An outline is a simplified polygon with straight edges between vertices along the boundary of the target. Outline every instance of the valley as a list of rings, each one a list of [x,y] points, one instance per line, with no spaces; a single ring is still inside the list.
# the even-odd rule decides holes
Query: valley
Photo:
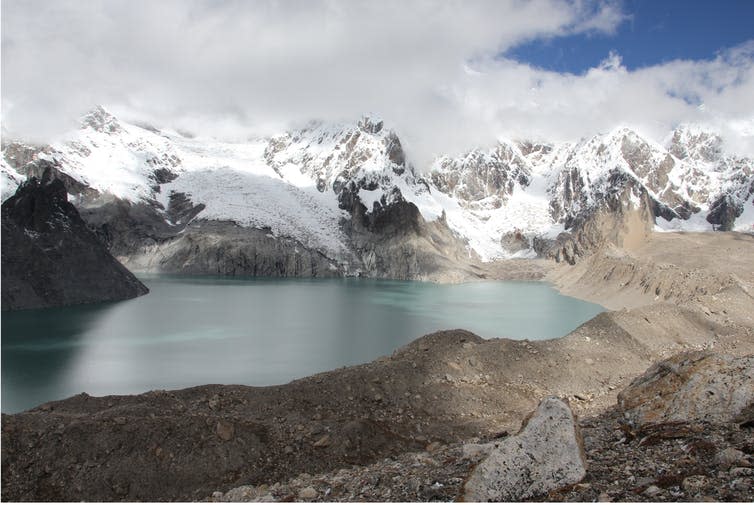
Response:
[[[528,415],[551,395],[565,400],[577,418],[571,424],[589,436],[578,445],[586,463],[584,482],[513,495],[521,499],[701,499],[751,500],[751,445],[746,443],[751,427],[751,355],[754,351],[754,291],[753,180],[751,160],[725,153],[720,136],[689,126],[672,133],[664,147],[624,128],[570,145],[501,141],[496,147],[438,157],[430,169],[415,168],[396,134],[374,117],[340,127],[318,124],[270,138],[229,145],[124,122],[100,108],[92,112],[67,142],[35,147],[16,142],[3,144],[3,188],[61,185],[75,209],[87,228],[125,267],[143,273],[200,276],[326,278],[355,277],[461,283],[501,280],[546,280],[563,293],[609,308],[561,337],[544,340],[485,339],[465,329],[435,331],[366,363],[335,369],[274,386],[208,385],[119,396],[82,394],[3,417],[3,500],[255,500],[456,499],[470,492],[467,481],[483,459],[533,421]],[[651,404],[656,411],[636,413],[642,384],[663,384],[666,371],[687,369],[668,385],[662,401],[699,406],[682,421],[662,417],[663,403]],[[635,484],[615,486],[615,473],[599,466],[612,458],[631,461]],[[717,445],[681,456],[675,440],[696,445],[701,432]],[[699,373],[722,401],[706,402]],[[719,461],[709,475],[698,464],[706,456]],[[648,435],[665,453],[643,444]],[[717,453],[739,455],[731,464]]]
[[[428,494],[434,482],[444,483],[437,497],[452,498],[480,455],[458,457],[458,452],[515,432],[540,399],[551,394],[568,399],[585,433],[593,433],[586,445],[624,443],[610,435],[621,426],[614,407],[618,394],[654,362],[685,352],[740,356],[754,354],[754,324],[751,319],[751,277],[738,269],[753,260],[752,236],[733,234],[688,234],[676,244],[662,238],[650,242],[660,263],[644,258],[619,257],[622,270],[610,263],[613,277],[598,273],[607,260],[599,252],[584,261],[592,266],[570,280],[571,265],[551,269],[549,275],[565,290],[585,289],[611,300],[632,300],[619,310],[602,313],[562,338],[540,341],[486,340],[462,329],[432,333],[372,362],[315,375],[282,386],[259,387],[210,385],[176,391],[153,391],[142,395],[94,397],[84,394],[11,416],[3,415],[4,495],[16,500],[39,499],[166,500],[198,500],[242,486],[226,496],[231,500],[284,499],[291,493],[299,499],[374,499],[389,489],[415,489],[402,497],[413,500]],[[713,424],[707,428],[718,445],[708,450],[746,449],[746,428]],[[669,471],[684,471],[685,460],[667,461],[639,445],[639,438],[625,446],[623,458],[642,458]],[[628,493],[604,480],[592,461],[587,472],[591,487],[574,488],[572,496],[593,499],[599,492]],[[748,499],[747,491],[719,487],[715,477],[693,492],[713,494],[721,499]],[[364,478],[360,466],[371,474],[403,475],[394,483],[361,484],[354,495],[352,479]],[[712,261],[701,271],[694,262],[721,256],[724,251],[737,261]],[[650,472],[632,497],[639,497],[658,477]],[[441,471],[436,466],[449,458],[457,462]],[[750,371],[738,376],[750,389]],[[607,457],[603,449],[586,458]],[[702,496],[679,491],[688,499]],[[723,278],[734,279],[729,285],[717,282]],[[728,412],[719,404],[713,412]],[[327,487],[337,494],[324,495]]]

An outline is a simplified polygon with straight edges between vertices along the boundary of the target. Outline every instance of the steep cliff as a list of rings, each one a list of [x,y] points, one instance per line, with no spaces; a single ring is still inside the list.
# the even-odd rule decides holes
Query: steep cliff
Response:
[[[33,177],[21,185],[15,194],[2,204],[2,310],[38,308],[120,300],[146,294],[149,290],[112,256],[101,242],[88,228],[73,205],[68,202],[65,184],[59,179],[52,178],[52,172],[48,170],[41,179]]]

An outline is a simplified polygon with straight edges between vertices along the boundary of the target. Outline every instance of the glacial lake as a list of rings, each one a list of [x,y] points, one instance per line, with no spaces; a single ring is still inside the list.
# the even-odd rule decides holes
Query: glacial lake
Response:
[[[64,308],[2,313],[2,413],[12,413],[83,392],[96,396],[139,393],[156,389],[174,389],[210,383],[258,385],[282,384],[314,373],[366,362],[387,354],[419,337],[440,329],[465,328],[487,338],[544,339],[562,336],[605,309],[600,306],[561,295],[545,282],[482,282],[453,285],[360,279],[305,280],[162,276],[141,276],[152,292],[145,296],[123,302]]]

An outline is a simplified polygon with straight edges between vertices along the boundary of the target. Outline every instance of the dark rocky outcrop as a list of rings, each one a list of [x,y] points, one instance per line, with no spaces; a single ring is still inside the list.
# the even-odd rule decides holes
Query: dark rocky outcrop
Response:
[[[50,307],[127,299],[148,293],[148,289],[113,257],[81,218],[74,206],[68,202],[66,187],[62,180],[53,177],[53,170],[47,170],[41,179],[33,177],[20,187],[14,195],[2,204],[2,310]]]
[[[169,198],[168,208],[164,209],[156,202],[131,202],[115,198],[95,206],[80,208],[81,216],[108,248],[111,253],[118,257],[134,255],[152,246],[163,243],[179,235],[193,219],[206,207],[202,204],[195,205],[184,193],[172,193]]]
[[[744,209],[743,203],[736,201],[730,194],[724,194],[719,197],[712,205],[706,219],[709,223],[715,225],[718,231],[732,231],[736,218],[742,214]]]
[[[351,214],[351,218],[342,224],[344,232],[349,238],[351,247],[357,258],[357,267],[363,276],[399,279],[464,279],[481,277],[481,271],[470,258],[463,242],[452,233],[443,217],[427,223],[414,203],[405,201],[396,187],[390,197],[390,203],[384,197],[381,202],[376,202],[373,209],[367,209],[358,197],[358,186],[352,183],[342,189],[339,196],[340,205]]]
[[[191,223],[182,233],[162,242],[142,247],[135,252],[131,251],[125,262],[128,267],[138,271],[193,275],[261,276],[268,277],[337,277],[345,275],[341,265],[321,252],[310,249],[294,239],[273,236],[270,229],[246,228],[231,222],[197,220]]]

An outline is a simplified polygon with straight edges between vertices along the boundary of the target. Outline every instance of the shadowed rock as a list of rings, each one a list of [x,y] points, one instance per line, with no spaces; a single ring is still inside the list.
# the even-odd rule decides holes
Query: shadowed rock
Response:
[[[41,180],[34,177],[20,187],[14,195],[2,204],[2,310],[50,307],[127,299],[148,293],[148,289],[112,256],[105,247],[87,227],[72,204],[68,202],[66,187],[61,180],[52,178],[52,172],[47,170]]]

